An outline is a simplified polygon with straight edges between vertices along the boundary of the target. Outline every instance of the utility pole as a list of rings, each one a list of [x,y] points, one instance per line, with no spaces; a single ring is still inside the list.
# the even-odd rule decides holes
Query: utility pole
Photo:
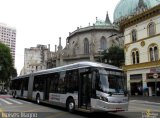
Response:
[[[153,75],[154,80],[155,78],[155,96],[157,96],[157,80],[159,76],[159,62],[160,60],[157,60],[156,64],[157,63],[156,65],[155,72]]]
[[[153,78],[155,79],[155,96],[157,96],[157,83],[158,75],[156,70],[156,73],[153,74]]]

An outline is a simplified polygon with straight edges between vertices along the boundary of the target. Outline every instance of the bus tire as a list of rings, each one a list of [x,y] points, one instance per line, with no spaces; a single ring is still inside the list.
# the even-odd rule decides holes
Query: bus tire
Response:
[[[39,104],[40,104],[40,95],[38,93],[36,96],[36,103]]]
[[[71,113],[73,113],[75,110],[75,103],[73,99],[74,98],[69,98],[67,101],[67,110]]]
[[[16,98],[16,91],[13,91],[12,96],[14,98]]]

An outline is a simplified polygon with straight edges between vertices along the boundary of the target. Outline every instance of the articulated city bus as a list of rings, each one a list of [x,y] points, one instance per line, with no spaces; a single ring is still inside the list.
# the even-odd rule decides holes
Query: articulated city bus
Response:
[[[124,111],[128,110],[128,96],[124,88],[124,76],[123,71],[119,68],[111,65],[94,62],[79,62],[77,63],[71,64],[63,66],[45,70],[14,78],[11,82],[11,88],[12,94],[14,98],[24,98],[35,101],[39,104],[40,103],[46,103],[66,107],[70,113],[76,110],[89,112],[98,111]]]

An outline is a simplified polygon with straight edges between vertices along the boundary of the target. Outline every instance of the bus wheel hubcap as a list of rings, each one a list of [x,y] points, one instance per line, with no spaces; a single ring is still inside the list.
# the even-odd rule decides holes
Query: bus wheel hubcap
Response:
[[[70,102],[72,103],[69,103],[69,109],[73,109],[74,107],[74,103]]]
[[[39,103],[40,99],[39,101],[39,96],[37,99],[37,103]]]

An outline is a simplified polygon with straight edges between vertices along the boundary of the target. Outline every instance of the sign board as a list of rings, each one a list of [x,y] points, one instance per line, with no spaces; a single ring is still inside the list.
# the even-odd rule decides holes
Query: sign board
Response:
[[[154,73],[153,76],[154,79],[157,79],[158,78],[158,74],[156,73]]]
[[[150,73],[160,73],[160,68],[158,67],[156,68],[150,68]]]

